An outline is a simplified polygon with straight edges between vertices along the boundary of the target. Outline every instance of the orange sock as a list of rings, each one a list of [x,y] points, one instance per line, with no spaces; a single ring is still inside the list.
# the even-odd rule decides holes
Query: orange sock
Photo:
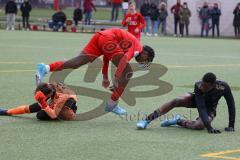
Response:
[[[30,113],[29,105],[24,105],[14,108],[8,110],[7,113],[9,115],[16,115]]]

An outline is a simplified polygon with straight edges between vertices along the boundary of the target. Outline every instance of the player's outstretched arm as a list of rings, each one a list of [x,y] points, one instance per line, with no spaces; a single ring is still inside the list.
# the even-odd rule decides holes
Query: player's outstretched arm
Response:
[[[208,131],[208,133],[214,134],[221,133],[220,130],[214,129],[211,125],[209,120],[209,116],[208,116],[205,102],[203,96],[202,96],[200,91],[197,85],[195,85],[195,89],[194,90],[195,94],[195,98],[196,104],[199,114],[199,115]]]
[[[102,72],[103,79],[102,82],[102,86],[105,88],[109,87],[110,83],[109,79],[108,78],[108,74],[109,60],[106,56],[103,57]]]
[[[228,84],[225,85],[225,90],[224,97],[226,101],[228,106],[229,118],[229,123],[228,127],[225,128],[225,131],[231,132],[235,131],[234,126],[235,126],[235,122],[236,110],[234,98],[232,94],[231,90]]]

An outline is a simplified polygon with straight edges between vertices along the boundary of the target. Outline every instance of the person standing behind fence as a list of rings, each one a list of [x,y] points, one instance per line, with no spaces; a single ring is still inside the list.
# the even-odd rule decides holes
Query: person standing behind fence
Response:
[[[159,23],[158,28],[162,27],[161,28],[161,34],[166,35],[166,25],[168,14],[167,8],[166,7],[166,3],[162,2],[161,4],[160,2],[159,13]]]
[[[92,14],[93,8],[96,13],[96,8],[92,1],[93,0],[84,0],[83,6],[84,10],[85,20],[85,25],[90,25],[91,23]]]
[[[150,8],[151,12],[151,16],[152,28],[152,35],[154,36],[158,36],[158,25],[159,21],[158,23],[159,17],[159,11],[157,5],[155,3],[151,3],[151,10]]]
[[[20,9],[22,13],[22,17],[23,29],[28,30],[30,29],[29,20],[30,13],[32,9],[32,7],[28,0],[24,0],[24,1],[21,5]]]
[[[119,10],[120,6],[121,8],[122,0],[112,0],[112,10],[111,17],[111,21],[117,21],[118,20]]]
[[[150,1],[148,0],[144,0],[144,2],[140,9],[140,11],[145,20],[146,24],[146,26],[144,30],[142,31],[148,36],[152,35],[151,34],[150,28],[151,24],[151,19],[150,15],[151,17],[150,5]]]
[[[180,10],[180,33],[182,38],[184,35],[184,28],[186,28],[186,35],[188,38],[189,34],[189,28],[191,13],[190,8],[189,10],[188,5],[186,1],[185,3],[184,1],[183,6]]]
[[[238,38],[240,38],[240,4],[239,2],[233,12],[234,16],[233,24],[235,33],[235,37]]]
[[[6,21],[6,30],[15,30],[15,20],[17,12],[17,6],[15,2],[13,1],[15,0],[9,0],[6,5],[5,7]]]
[[[206,2],[204,2],[204,4],[202,8],[200,10],[199,14],[201,21],[201,37],[203,37],[204,35],[204,30],[205,32],[205,36],[207,37],[208,37],[209,29],[209,20],[211,16],[210,10],[208,6],[208,3]]]
[[[181,4],[181,0],[177,0],[177,3],[173,6],[171,8],[171,13],[174,14],[174,36],[177,36],[178,33],[177,29],[179,25],[179,30],[180,28],[180,24],[179,23],[180,19],[179,12],[182,6]]]
[[[128,32],[132,33],[139,41],[141,37],[141,32],[142,30],[146,25],[145,21],[142,15],[136,11],[136,6],[135,2],[131,1],[129,1],[129,11],[123,19],[122,22],[123,27],[127,26],[128,28]]]
[[[215,26],[217,29],[217,35],[219,38],[220,34],[220,30],[219,28],[220,22],[221,11],[218,7],[218,4],[216,3],[214,3],[214,6],[212,10],[211,11],[212,25],[212,37],[215,37]]]
[[[73,13],[73,18],[75,26],[78,26],[78,21],[82,21],[83,15],[82,13],[82,9],[81,9],[79,4],[78,4]]]

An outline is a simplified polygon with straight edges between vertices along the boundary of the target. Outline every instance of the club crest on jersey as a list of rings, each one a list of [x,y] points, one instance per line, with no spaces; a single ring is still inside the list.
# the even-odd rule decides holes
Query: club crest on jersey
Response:
[[[129,49],[132,45],[132,42],[127,40],[122,40],[119,44],[122,49],[125,50]]]
[[[116,43],[112,42],[106,42],[103,46],[103,51],[108,53],[112,52],[116,49],[117,45]]]

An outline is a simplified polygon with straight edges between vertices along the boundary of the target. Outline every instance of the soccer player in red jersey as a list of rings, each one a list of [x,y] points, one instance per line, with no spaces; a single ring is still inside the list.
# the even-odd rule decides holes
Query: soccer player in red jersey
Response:
[[[128,32],[132,33],[139,41],[141,37],[141,32],[142,30],[146,25],[145,21],[143,17],[140,13],[136,11],[136,6],[135,2],[130,1],[129,4],[129,9],[128,14],[125,15],[122,21],[122,25],[125,27],[126,25],[128,28]]]
[[[47,73],[52,72],[60,71],[66,69],[76,69],[88,63],[93,62],[97,58],[104,55],[104,60],[107,63],[103,63],[103,81],[108,82],[107,70],[108,66],[108,61],[111,61],[117,68],[114,79],[112,93],[111,97],[106,104],[106,111],[114,113],[118,115],[122,115],[127,114],[125,110],[118,106],[118,100],[121,96],[133,73],[132,69],[129,62],[134,56],[140,67],[144,67],[148,66],[152,62],[155,55],[154,51],[151,47],[147,46],[142,46],[140,42],[130,33],[124,30],[117,28],[113,28],[103,31],[97,32],[79,55],[69,60],[65,61],[59,61],[51,63],[48,65],[41,63],[37,65],[37,70],[36,77],[37,83],[41,82],[44,77]]]

